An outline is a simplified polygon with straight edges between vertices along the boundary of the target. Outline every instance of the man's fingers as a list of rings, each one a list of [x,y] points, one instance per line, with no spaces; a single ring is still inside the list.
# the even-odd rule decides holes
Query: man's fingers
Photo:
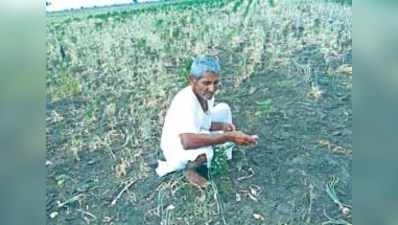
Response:
[[[256,135],[250,135],[249,138],[250,141],[248,142],[256,144],[258,139],[258,136]]]
[[[241,133],[236,133],[236,135],[237,135],[235,140],[237,141],[234,141],[238,144],[243,145],[256,144],[258,139],[258,136],[256,135],[248,135]]]
[[[233,123],[228,123],[226,126],[227,129],[225,130],[230,131],[235,131],[236,129],[235,125],[231,124]]]
[[[256,143],[258,139],[258,136],[256,135],[251,135],[251,137]]]

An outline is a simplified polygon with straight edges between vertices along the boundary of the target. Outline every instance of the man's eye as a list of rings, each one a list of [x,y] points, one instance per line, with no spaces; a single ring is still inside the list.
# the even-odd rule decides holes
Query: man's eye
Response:
[[[206,81],[202,83],[207,86],[211,84],[211,82],[210,81]]]

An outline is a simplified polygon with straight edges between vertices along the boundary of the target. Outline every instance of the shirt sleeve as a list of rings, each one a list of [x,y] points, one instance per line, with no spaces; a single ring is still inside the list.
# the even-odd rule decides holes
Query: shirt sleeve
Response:
[[[174,111],[173,122],[172,126],[174,127],[174,132],[178,135],[184,133],[198,133],[200,130],[200,125],[198,122],[197,110],[194,103],[191,101],[183,101],[186,99],[178,99],[175,103],[173,110]]]

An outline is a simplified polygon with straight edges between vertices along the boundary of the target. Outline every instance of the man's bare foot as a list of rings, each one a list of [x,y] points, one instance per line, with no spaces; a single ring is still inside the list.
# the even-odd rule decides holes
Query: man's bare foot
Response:
[[[206,154],[202,154],[200,155],[192,162],[198,166],[202,165],[207,162],[207,159]]]
[[[193,169],[188,168],[185,172],[185,174],[184,174],[189,183],[199,188],[206,188],[208,185],[208,181],[197,172]]]

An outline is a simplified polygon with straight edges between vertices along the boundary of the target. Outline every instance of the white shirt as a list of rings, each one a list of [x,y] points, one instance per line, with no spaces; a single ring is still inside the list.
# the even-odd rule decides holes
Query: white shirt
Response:
[[[161,147],[167,159],[167,155],[174,155],[179,153],[177,152],[185,151],[182,146],[179,135],[183,133],[194,133],[209,132],[211,124],[211,118],[210,113],[214,105],[214,97],[210,100],[208,100],[208,111],[204,112],[197,98],[192,89],[192,85],[185,88],[179,91],[172,101],[166,115],[161,138]]]

